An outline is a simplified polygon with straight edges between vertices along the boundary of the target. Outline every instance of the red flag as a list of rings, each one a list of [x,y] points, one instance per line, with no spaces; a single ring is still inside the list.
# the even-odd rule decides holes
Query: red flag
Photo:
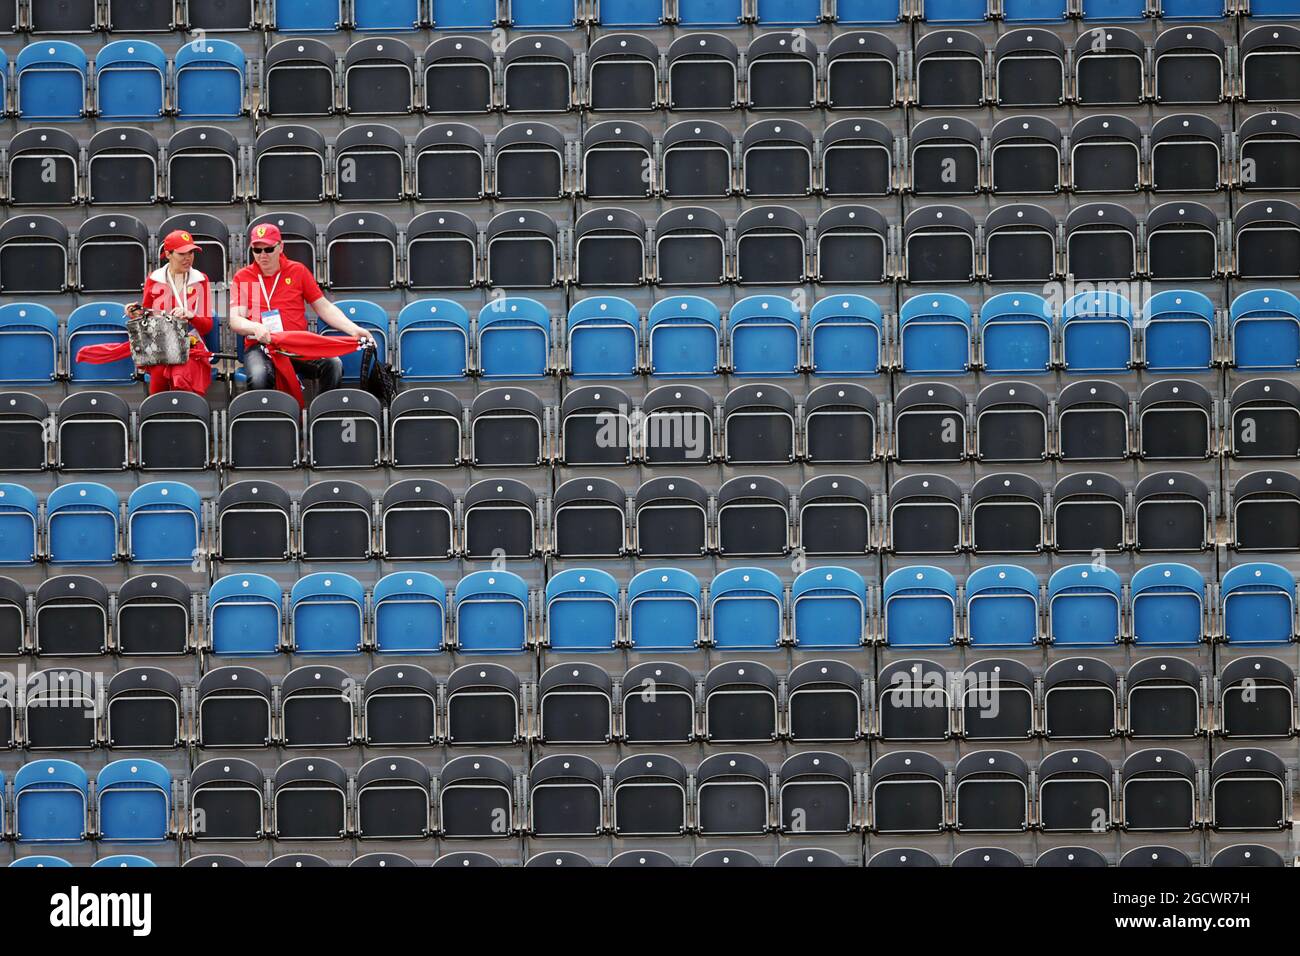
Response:
[[[211,381],[211,356],[203,342],[195,336],[191,336],[188,362],[178,365],[154,365],[137,370],[149,376],[150,394],[171,390],[187,390],[205,396]],[[107,364],[131,357],[131,350],[129,342],[93,344],[79,349],[75,356],[76,361],[91,364]]]
[[[357,350],[359,341],[349,336],[327,336],[305,331],[272,332],[270,345],[265,348],[275,370],[276,378],[276,388],[293,396],[301,406],[306,407],[301,386],[291,360],[295,358],[308,360],[341,356]]]
[[[91,364],[107,364],[131,357],[131,350],[129,342],[117,342],[115,343],[105,343],[87,346],[80,348],[75,357],[76,362]]]

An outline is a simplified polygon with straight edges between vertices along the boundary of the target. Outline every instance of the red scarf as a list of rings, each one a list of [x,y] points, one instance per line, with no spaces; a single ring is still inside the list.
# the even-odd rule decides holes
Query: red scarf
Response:
[[[292,358],[308,360],[343,356],[356,351],[359,346],[358,341],[349,336],[327,336],[305,331],[283,331],[272,333],[270,345],[264,348],[274,367],[276,379],[275,388],[293,396],[301,406],[306,407],[300,382],[292,363]]]
[[[189,356],[187,362],[177,365],[154,365],[137,370],[149,376],[150,394],[173,390],[184,390],[205,396],[211,380],[211,356],[203,342],[191,334]],[[75,360],[89,364],[108,364],[131,357],[130,342],[96,344],[78,349]]]

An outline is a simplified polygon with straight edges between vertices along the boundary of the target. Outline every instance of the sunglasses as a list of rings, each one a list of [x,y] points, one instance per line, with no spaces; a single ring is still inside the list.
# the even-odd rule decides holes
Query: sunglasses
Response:
[[[268,254],[276,251],[277,246],[253,246],[250,251],[254,254]]]

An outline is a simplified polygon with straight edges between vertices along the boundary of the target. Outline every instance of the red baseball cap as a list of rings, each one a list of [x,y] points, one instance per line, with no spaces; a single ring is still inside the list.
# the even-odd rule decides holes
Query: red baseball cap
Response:
[[[185,253],[199,251],[201,247],[195,242],[191,234],[183,230],[176,230],[169,233],[164,239],[162,246],[162,250],[165,256],[174,252]]]
[[[250,244],[279,245],[282,240],[281,232],[277,226],[269,223],[254,225],[250,231]]]

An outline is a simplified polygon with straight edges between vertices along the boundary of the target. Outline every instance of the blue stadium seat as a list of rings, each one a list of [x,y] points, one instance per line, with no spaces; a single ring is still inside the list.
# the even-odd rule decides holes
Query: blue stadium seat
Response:
[[[965,588],[967,639],[972,646],[987,647],[1022,647],[1036,644],[1040,638],[1039,589],[1037,577],[1026,568],[1015,565],[988,565],[977,569],[969,575]]]
[[[97,115],[103,120],[152,120],[162,116],[165,108],[165,88],[168,65],[166,55],[160,47],[149,41],[134,39],[111,42],[98,51],[95,58],[95,107]]]
[[[922,19],[929,24],[954,23],[981,23],[988,18],[988,0],[927,0],[922,5]]]
[[[732,567],[717,574],[710,585],[708,602],[711,644],[720,649],[776,650],[783,639],[784,603],[784,588],[780,579],[770,570],[754,567]]]
[[[1144,19],[1145,13],[1145,0],[1083,0],[1081,13],[1084,20],[1106,22]]]
[[[158,481],[139,486],[130,494],[127,504],[127,551],[131,562],[158,564],[192,564],[199,556],[199,549],[202,538],[202,501],[198,492],[188,484],[172,481]]]
[[[243,51],[233,42],[217,39],[206,39],[187,43],[178,50],[175,59],[175,108],[179,117],[188,120],[200,119],[225,120],[238,118],[244,112],[244,92],[247,63]]]
[[[1002,18],[1009,23],[1028,23],[1061,21],[1068,17],[1067,3],[1062,0],[1003,0]]]
[[[701,296],[681,295],[658,300],[650,309],[648,319],[649,369],[651,375],[672,376],[711,376],[717,374],[721,319],[717,306]]]
[[[131,758],[111,762],[100,770],[96,779],[96,804],[100,840],[111,843],[154,843],[165,839],[171,834],[172,780],[165,767],[153,760]]]
[[[387,313],[382,306],[367,300],[340,300],[335,303],[348,319],[370,332],[376,342],[379,361],[387,361],[389,324]],[[341,357],[344,379],[348,381],[359,381],[362,351],[357,351]],[[318,319],[316,331],[322,335],[341,336],[345,334],[333,329]]]
[[[596,296],[576,302],[567,315],[567,342],[569,374],[575,378],[623,378],[635,375],[639,367],[639,315],[635,306],[626,299],[615,296]]]
[[[1132,310],[1130,302],[1120,294],[1103,292],[1081,292],[1071,297],[1062,307],[1061,328],[1064,368],[1070,372],[1124,372],[1133,364]]]
[[[495,0],[431,0],[430,8],[434,27],[440,31],[467,31],[490,30],[496,25],[497,7]]]
[[[815,25],[821,20],[821,0],[757,0],[757,23],[764,27]]]
[[[0,565],[29,565],[35,562],[38,550],[37,533],[38,507],[36,496],[25,486],[14,484],[0,484]]]
[[[1121,624],[1122,585],[1118,574],[1109,568],[1085,564],[1078,564],[1059,568],[1048,581],[1049,631],[1052,643],[1059,645],[1096,646],[1113,645],[1121,639]]]
[[[1214,360],[1215,309],[1210,299],[1202,293],[1191,290],[1172,290],[1158,293],[1147,300],[1143,308],[1145,352],[1145,366],[1155,372],[1208,370]]]
[[[551,321],[546,307],[534,299],[521,297],[506,297],[492,301],[480,310],[477,322],[477,350],[479,371],[485,379],[515,379],[544,377],[549,369]]]
[[[1194,645],[1204,640],[1203,621],[1206,593],[1204,576],[1198,571],[1181,563],[1162,563],[1145,566],[1134,573],[1130,582],[1130,594],[1133,642],[1139,645]]]
[[[824,297],[816,302],[809,313],[810,365],[813,374],[827,376],[858,376],[879,374],[882,361],[883,319],[880,307],[874,300],[862,295],[847,294]]]
[[[1268,644],[1285,643],[1295,640],[1296,581],[1290,571],[1279,565],[1268,563],[1250,563],[1236,566],[1223,574],[1220,586],[1220,609],[1224,639],[1231,644]]]
[[[519,575],[504,571],[477,571],[462,578],[455,587],[454,610],[456,646],[460,651],[470,653],[517,653],[526,649],[528,636],[529,588]]]
[[[885,643],[892,647],[943,647],[951,644],[956,640],[957,594],[956,582],[950,573],[939,568],[928,566],[906,566],[893,571],[884,581],[882,592]]]
[[[84,565],[111,564],[118,558],[119,502],[116,493],[105,485],[92,482],[74,482],[54,489],[46,500],[47,546],[50,563]]]
[[[620,610],[619,586],[613,576],[602,570],[586,568],[572,568],[550,577],[545,590],[545,633],[547,646],[556,651],[608,651],[617,645]]]
[[[340,4],[319,0],[276,0],[274,7],[275,15],[274,30],[285,33],[333,32],[340,29]]]
[[[841,26],[850,25],[883,24],[895,23],[901,19],[902,13],[900,0],[835,0],[834,5],[835,22]]]
[[[865,582],[857,572],[843,567],[825,566],[805,570],[795,580],[791,589],[791,604],[795,644],[803,649],[860,647],[867,640],[867,591]]]
[[[776,295],[753,295],[740,300],[731,307],[728,317],[727,330],[732,372],[737,376],[789,376],[799,373],[801,362],[801,317],[795,303],[789,298]]]
[[[283,594],[280,587],[271,577],[261,574],[231,574],[218,579],[211,586],[208,596],[209,618],[208,629],[210,645],[213,653],[220,656],[263,656],[277,654],[281,642]]]
[[[158,866],[155,862],[145,857],[132,854],[124,854],[103,857],[91,864],[91,868],[110,868],[141,867],[150,868]]]
[[[419,29],[421,18],[420,0],[353,0],[353,28],[359,31],[398,31]]]
[[[702,27],[738,27],[742,18],[742,0],[678,0],[677,22],[680,27],[692,29]]]
[[[470,318],[465,309],[453,300],[433,298],[414,301],[402,309],[397,318],[397,354],[403,380],[414,381],[459,380],[467,374],[470,367],[469,348]]]
[[[17,302],[0,306],[0,384],[46,384],[54,380],[58,372],[58,319],[54,312],[46,306],[28,302]]]
[[[1052,358],[1053,319],[1049,305],[1043,297],[1026,291],[996,294],[985,301],[979,311],[979,330],[983,371],[994,374],[1019,374],[1044,373],[1050,370]]]
[[[80,348],[92,345],[127,342],[126,320],[121,304],[106,302],[92,302],[76,308],[67,318],[67,365],[70,380],[75,383],[89,383],[110,384],[131,382],[136,369],[130,357],[106,364],[91,364],[76,361],[76,353]]]
[[[1166,20],[1187,20],[1210,21],[1225,18],[1225,0],[1161,0],[1158,4],[1160,18]],[[1277,14],[1261,14],[1258,10],[1260,4],[1252,0],[1250,5],[1252,14],[1256,16],[1274,16]],[[1269,0],[1265,0],[1266,7]],[[1289,15],[1295,16],[1295,12]]]
[[[899,360],[902,370],[908,374],[962,374],[969,369],[971,358],[971,308],[958,296],[948,293],[915,295],[902,304],[899,315]]]
[[[20,51],[15,62],[19,117],[24,120],[76,120],[85,114],[89,64],[86,55],[77,44],[58,40],[45,40],[31,44]]]
[[[1250,0],[1249,7],[1249,16],[1260,20],[1300,18],[1300,4],[1292,0]]]
[[[671,568],[651,568],[636,574],[629,583],[627,591],[628,603],[629,641],[634,650],[648,650],[687,651],[697,646],[701,639],[701,586],[695,575],[683,570]]]
[[[75,763],[60,758],[27,763],[18,769],[13,778],[14,836],[19,843],[59,843],[76,842],[85,838],[88,828],[89,781],[85,770]]]
[[[9,864],[10,867],[19,868],[43,868],[48,867],[57,868],[69,867],[73,865],[62,858],[44,855],[34,855],[17,859]]]
[[[1239,294],[1230,305],[1230,317],[1233,363],[1238,370],[1292,369],[1300,365],[1300,298],[1288,291],[1277,289],[1256,289]]]
[[[597,7],[599,24],[606,27],[658,27],[662,21],[664,13],[664,0],[599,0]]]
[[[572,29],[577,24],[577,0],[507,0],[508,23],[515,29],[566,30]]]
[[[447,594],[445,585],[431,573],[415,571],[401,571],[386,575],[375,584],[372,594],[375,648],[378,653],[440,653],[444,647]]]
[[[308,574],[293,584],[290,594],[291,646],[295,652],[306,654],[354,654],[360,652],[363,642],[365,606],[365,591],[361,584],[350,575],[333,572]]]

